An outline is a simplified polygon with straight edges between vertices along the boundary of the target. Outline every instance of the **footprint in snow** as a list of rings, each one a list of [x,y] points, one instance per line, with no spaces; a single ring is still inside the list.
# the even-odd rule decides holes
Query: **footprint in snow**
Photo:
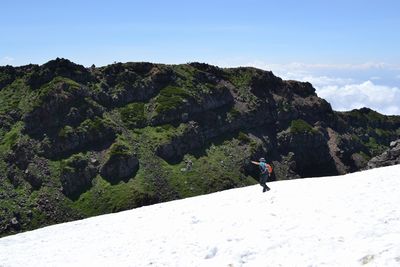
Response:
[[[205,259],[210,259],[214,257],[217,253],[218,252],[218,248],[216,247],[212,247],[208,252],[206,256],[205,255]]]

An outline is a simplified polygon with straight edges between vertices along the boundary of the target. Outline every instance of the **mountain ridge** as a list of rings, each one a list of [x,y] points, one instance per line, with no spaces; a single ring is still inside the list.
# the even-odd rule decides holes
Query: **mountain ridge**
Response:
[[[400,117],[383,115],[366,108],[345,112],[334,112],[329,103],[317,96],[311,84],[306,82],[285,81],[270,72],[248,67],[221,68],[203,63],[173,65],[146,63],[117,63],[106,66],[85,68],[68,60],[58,58],[42,65],[12,66],[0,67],[0,191],[2,195],[0,235],[36,228],[44,225],[137,207],[256,183],[258,171],[248,160],[264,156],[274,167],[274,180],[344,174],[365,168],[369,159],[382,153],[390,143],[400,137]]]

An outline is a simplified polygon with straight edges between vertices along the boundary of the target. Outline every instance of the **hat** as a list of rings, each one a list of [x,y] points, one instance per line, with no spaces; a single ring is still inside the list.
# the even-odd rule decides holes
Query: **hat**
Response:
[[[260,158],[259,161],[261,162],[265,162],[265,158]]]

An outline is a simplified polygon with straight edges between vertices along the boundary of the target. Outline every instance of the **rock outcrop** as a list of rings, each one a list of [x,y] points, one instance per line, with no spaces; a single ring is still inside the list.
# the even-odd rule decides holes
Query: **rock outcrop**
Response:
[[[380,167],[389,166],[393,165],[400,164],[400,139],[390,143],[390,148],[387,150],[382,154],[373,158],[369,161],[368,160],[367,169],[370,169]]]
[[[103,165],[100,170],[100,174],[111,183],[115,184],[121,181],[134,177],[139,167],[139,162],[136,154],[131,151],[127,145],[118,143],[114,143],[111,147],[109,153],[108,159]]]
[[[86,191],[92,187],[92,181],[97,173],[98,167],[95,160],[91,160],[87,157],[79,154],[62,163],[60,179],[63,193],[70,198],[75,199],[79,197],[82,193]]]

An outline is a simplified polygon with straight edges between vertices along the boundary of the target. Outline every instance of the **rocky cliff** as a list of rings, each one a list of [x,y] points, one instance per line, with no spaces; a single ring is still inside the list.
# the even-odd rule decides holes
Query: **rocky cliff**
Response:
[[[334,112],[328,102],[318,97],[310,83],[282,80],[271,72],[252,68],[222,68],[200,63],[169,65],[146,63],[118,63],[102,67],[86,68],[64,59],[57,59],[40,66],[0,67],[0,235],[36,228],[44,225],[76,219],[256,183],[258,171],[249,161],[264,156],[274,167],[274,180],[342,174],[366,168],[368,160],[386,150],[391,142],[400,138],[400,117],[386,116],[366,108],[345,112]]]

